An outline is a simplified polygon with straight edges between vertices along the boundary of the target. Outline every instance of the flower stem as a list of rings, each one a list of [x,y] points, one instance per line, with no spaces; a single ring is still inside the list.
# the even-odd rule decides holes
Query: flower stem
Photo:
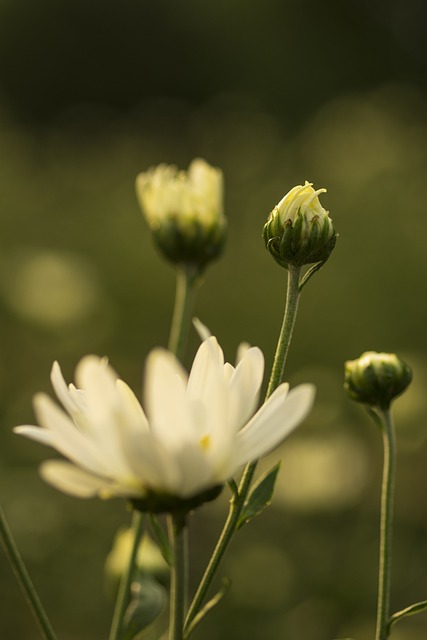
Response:
[[[212,582],[224,555],[235,533],[238,522],[248,494],[257,465],[257,460],[247,464],[242,475],[237,492],[231,501],[228,516],[213,553],[210,559],[188,612],[185,624],[185,632],[184,637],[187,638],[191,623],[203,605]],[[275,355],[266,396],[266,400],[281,383],[296,319],[299,299],[301,290],[299,281],[301,268],[290,265],[288,272],[288,281],[284,316]]]
[[[296,319],[300,294],[300,279],[301,267],[289,265],[288,270],[287,289],[284,316],[275,354],[266,397],[266,400],[280,384],[282,381],[287,358],[292,337]]]
[[[177,270],[177,280],[175,301],[171,325],[168,349],[180,359],[183,355],[191,319],[191,315],[194,301],[195,286],[198,272],[187,265]],[[143,530],[144,516],[136,509],[133,514],[132,526],[134,533],[133,546],[126,571],[122,577],[117,597],[109,636],[109,640],[118,640],[121,636],[124,618],[129,599],[129,594],[137,553]],[[184,545],[186,538],[183,534]],[[181,621],[181,635],[182,633],[182,619]]]
[[[168,527],[173,556],[173,562],[171,572],[170,605],[169,640],[183,640],[184,615],[187,593],[188,578],[187,573],[188,559],[187,529],[185,516],[179,515],[170,515],[168,518]]]
[[[4,513],[0,506],[0,539],[22,590],[29,606],[39,626],[42,637],[48,640],[56,640],[56,636],[26,568],[7,523]]]
[[[189,330],[191,323],[191,315],[193,310],[196,284],[198,273],[195,269],[188,265],[184,265],[177,269],[176,293],[169,340],[168,349],[175,354],[177,358],[181,360],[184,354]]]
[[[384,453],[383,472],[381,498],[380,537],[378,602],[377,611],[377,622],[375,640],[387,640],[389,633],[388,629],[391,579],[392,545],[393,510],[395,475],[396,459],[394,425],[390,409],[378,412],[382,428]]]
[[[139,546],[143,531],[144,525],[144,514],[134,509],[132,518],[133,540],[132,547],[127,567],[121,578],[119,587],[109,636],[109,640],[119,640],[122,634],[122,630],[125,613],[129,602],[129,594]]]
[[[184,614],[187,603],[188,577],[188,541],[187,528],[185,516],[171,516],[168,519],[169,536],[173,553],[173,564],[171,572],[169,634],[169,640],[182,640],[184,627]],[[189,265],[183,265],[177,272],[176,294],[170,334],[168,348],[180,361],[184,356],[191,320],[195,297],[196,285],[199,273],[197,269]]]

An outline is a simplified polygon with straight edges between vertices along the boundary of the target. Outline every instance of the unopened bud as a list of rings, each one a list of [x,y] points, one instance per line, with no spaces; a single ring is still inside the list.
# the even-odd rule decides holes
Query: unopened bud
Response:
[[[373,407],[378,407],[384,410],[388,409],[392,400],[406,390],[412,379],[412,372],[409,366],[394,354],[371,352],[365,352],[359,359],[345,362],[345,379],[344,386],[350,396],[354,400]]]
[[[174,264],[189,265],[200,271],[210,262],[221,254],[225,242],[226,220],[223,211],[223,179],[221,171],[211,166],[202,159],[195,159],[190,165],[188,171],[179,171],[175,166],[162,164],[138,175],[136,181],[136,191],[141,208],[151,230],[156,243],[166,258]]]
[[[287,269],[289,265],[299,266],[326,261],[335,246],[337,234],[328,213],[321,205],[318,197],[320,193],[326,192],[326,189],[314,190],[311,183],[306,181],[304,186],[297,186],[290,190],[273,210],[270,214],[263,230],[263,236],[267,248],[279,264]]]

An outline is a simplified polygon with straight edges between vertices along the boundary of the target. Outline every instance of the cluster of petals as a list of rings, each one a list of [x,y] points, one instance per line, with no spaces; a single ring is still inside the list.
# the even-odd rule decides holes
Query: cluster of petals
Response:
[[[211,225],[220,221],[225,221],[223,210],[223,176],[221,170],[213,167],[200,157],[191,162],[188,171],[179,171],[175,165],[162,164],[138,175],[136,181],[136,191],[142,209],[150,226],[155,227],[168,218],[174,218],[182,224],[196,220],[202,224]]]
[[[119,496],[137,500],[152,492],[186,499],[227,481],[247,462],[260,458],[275,448],[309,414],[314,398],[313,385],[303,384],[289,391],[287,383],[281,384],[257,412],[265,359],[259,348],[240,345],[236,367],[224,361],[223,352],[214,336],[204,340],[198,350],[189,375],[170,352],[160,349],[153,350],[147,358],[144,393],[144,410],[133,392],[116,374],[106,360],[92,355],[83,358],[76,368],[76,385],[66,385],[58,363],[54,363],[51,378],[53,387],[62,407],[45,394],[37,394],[33,400],[39,426],[25,425],[14,428],[16,432],[55,449],[67,459],[46,461],[40,466],[43,478],[60,490],[82,498],[97,496],[104,498]]]
[[[298,213],[302,213],[307,221],[311,220],[314,216],[327,217],[329,213],[321,206],[318,196],[326,191],[325,187],[314,191],[312,184],[306,181],[303,186],[299,185],[292,188],[282,199],[277,206],[282,224],[289,220],[294,221]]]

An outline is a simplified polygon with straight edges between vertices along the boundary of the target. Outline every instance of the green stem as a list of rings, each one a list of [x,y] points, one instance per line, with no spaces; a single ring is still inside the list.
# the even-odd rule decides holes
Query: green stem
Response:
[[[173,554],[173,563],[171,573],[169,640],[183,640],[184,614],[187,603],[188,577],[188,540],[185,516],[168,516],[168,528]],[[168,348],[179,359],[183,359],[192,317],[196,287],[199,270],[189,265],[183,265],[177,272],[176,294],[170,334]]]
[[[169,340],[169,350],[180,359],[183,354],[191,320],[191,315],[194,302],[195,285],[198,275],[194,269],[185,265],[177,271],[177,278],[176,293]],[[116,602],[110,633],[109,640],[119,640],[122,630],[124,617],[129,600],[130,589],[138,548],[142,534],[144,518],[140,512],[134,511],[132,526],[134,530],[134,536],[132,550],[127,568],[121,580]]]
[[[177,269],[176,293],[169,340],[168,349],[175,354],[177,358],[181,360],[184,354],[189,331],[194,303],[196,284],[198,273],[195,269],[188,265],[184,265]]]
[[[189,609],[186,620],[184,638],[188,637],[191,623],[203,605],[212,582],[224,555],[235,533],[238,522],[248,494],[257,465],[257,461],[246,464],[238,489],[231,502],[227,519],[192,602]],[[284,316],[275,355],[266,396],[266,400],[280,384],[282,380],[294,327],[297,313],[299,299],[301,290],[299,281],[301,268],[290,266],[288,272],[288,281]]]
[[[381,421],[383,436],[384,456],[381,501],[380,536],[379,569],[379,581],[377,615],[377,622],[375,640],[387,640],[389,633],[388,627],[389,617],[391,574],[392,549],[393,508],[395,475],[396,459],[394,426],[391,413],[389,409],[378,413]]]
[[[39,626],[42,637],[48,640],[56,640],[56,636],[26,568],[7,523],[4,513],[0,506],[0,539],[22,590],[29,606]]]
[[[188,578],[187,573],[188,559],[187,529],[185,516],[172,515],[168,517],[168,525],[170,541],[173,555],[173,562],[171,572],[170,605],[169,640],[183,640],[184,616]]]
[[[109,636],[109,640],[119,640],[122,634],[124,617],[129,601],[129,594],[139,546],[144,528],[144,514],[134,509],[132,518],[133,542],[131,551],[126,570],[123,574],[121,578],[118,592]]]
[[[288,270],[287,289],[284,316],[275,354],[266,397],[266,400],[280,384],[282,381],[287,358],[292,337],[296,319],[300,294],[300,279],[301,267],[289,265]]]

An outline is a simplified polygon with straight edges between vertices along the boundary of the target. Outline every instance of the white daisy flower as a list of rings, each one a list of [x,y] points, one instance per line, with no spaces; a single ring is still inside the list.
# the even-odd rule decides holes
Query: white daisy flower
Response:
[[[239,349],[240,359],[236,367],[224,362],[223,352],[214,336],[203,341],[196,355],[189,376],[171,352],[160,349],[154,350],[147,359],[144,395],[145,411],[129,387],[119,379],[107,361],[92,355],[84,357],[76,368],[76,385],[67,386],[57,362],[53,364],[51,380],[62,409],[46,394],[37,394],[34,399],[35,412],[40,426],[23,425],[15,428],[15,432],[52,447],[68,459],[43,462],[40,473],[44,479],[62,491],[81,498],[122,496],[146,505],[148,510],[158,510],[154,505],[156,495],[164,498],[159,503],[162,510],[168,510],[168,499],[190,500],[220,486],[235,475],[242,465],[265,455],[275,448],[307,415],[313,405],[314,387],[306,383],[288,391],[288,383],[281,384],[256,413],[264,367],[262,351],[257,347]]]

